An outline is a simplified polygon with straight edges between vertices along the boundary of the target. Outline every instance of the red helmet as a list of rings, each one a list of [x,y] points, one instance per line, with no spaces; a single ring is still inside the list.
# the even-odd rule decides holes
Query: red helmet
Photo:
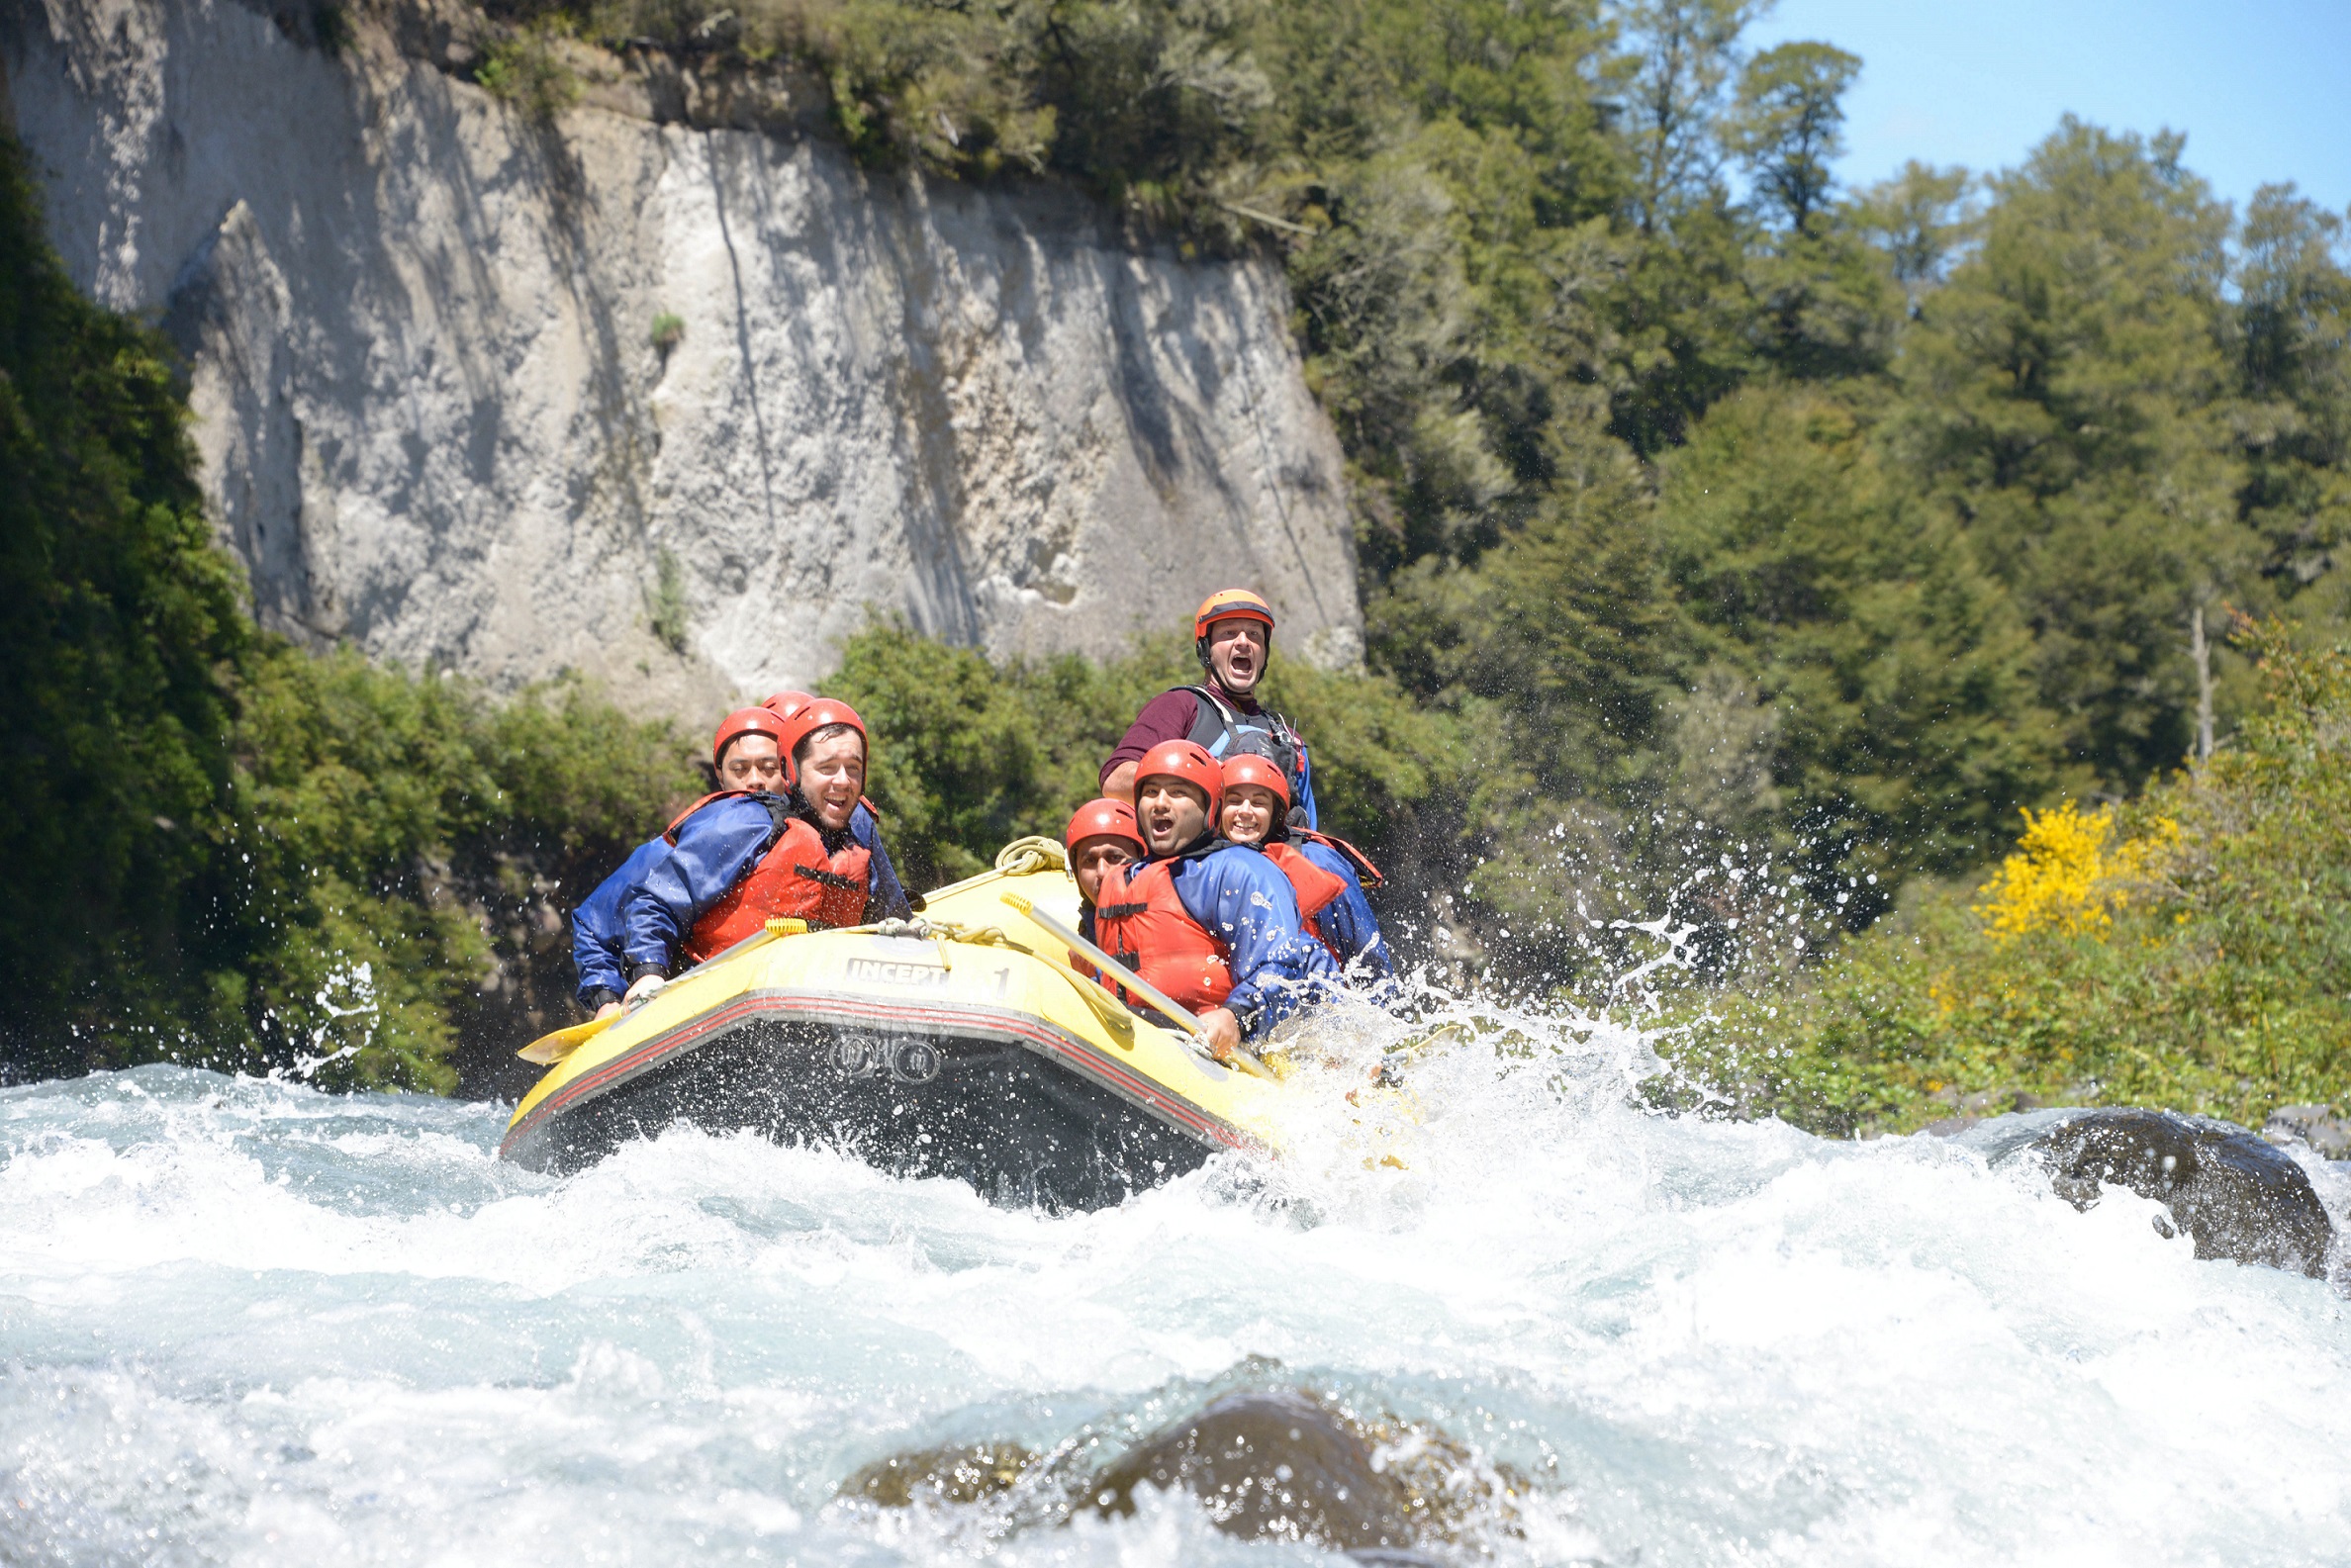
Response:
[[[1275,623],[1271,608],[1264,598],[1251,590],[1232,588],[1217,591],[1202,601],[1195,613],[1195,642],[1203,642],[1213,621],[1230,618],[1245,618],[1260,621],[1267,627],[1270,636]]]
[[[1125,802],[1105,797],[1092,800],[1080,807],[1071,819],[1065,832],[1065,846],[1073,855],[1081,841],[1097,837],[1116,837],[1131,844],[1139,858],[1149,855],[1148,846],[1143,837],[1133,808]]]
[[[835,699],[816,697],[798,709],[784,728],[785,777],[788,784],[797,784],[797,764],[795,755],[803,741],[817,730],[836,725],[847,725],[857,731],[870,761],[871,737],[862,719],[847,703]]]
[[[1172,740],[1153,746],[1138,763],[1134,781],[1138,801],[1144,782],[1155,777],[1170,777],[1199,789],[1207,802],[1207,821],[1212,826],[1218,817],[1223,782],[1221,765],[1203,748],[1189,740]]]
[[[1239,753],[1223,761],[1221,790],[1229,790],[1237,785],[1247,784],[1265,787],[1273,793],[1285,809],[1291,804],[1288,781],[1277,764],[1271,759],[1251,753]]]
[[[814,699],[810,693],[795,691],[776,692],[760,704],[784,718],[790,719],[802,707]]]
[[[764,706],[737,709],[726,716],[716,730],[712,745],[712,767],[722,764],[724,754],[732,743],[747,734],[764,734],[775,738],[789,765],[789,746],[786,735],[788,726],[774,711]]]

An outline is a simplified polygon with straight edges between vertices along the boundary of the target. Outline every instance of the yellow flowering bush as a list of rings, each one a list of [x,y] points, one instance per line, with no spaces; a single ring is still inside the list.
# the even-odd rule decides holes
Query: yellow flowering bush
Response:
[[[2300,648],[2287,627],[2268,622],[2240,630],[2236,644],[2256,657],[2264,696],[2217,752],[2118,807],[2029,810],[2017,848],[1976,893],[1928,897],[1836,948],[1817,967],[1755,988],[1710,994],[1659,1050],[1676,1067],[1651,1089],[1660,1101],[1773,1115],[1827,1133],[1909,1131],[1945,1117],[2047,1104],[2137,1104],[2222,1116],[2256,1127],[2277,1104],[2351,1104],[2351,648]]]
[[[2134,888],[2146,879],[2159,853],[2179,841],[2178,823],[2160,815],[2149,820],[2147,836],[2116,841],[2116,815],[2111,805],[2086,813],[2070,799],[2047,811],[2022,810],[2026,825],[2017,847],[1986,884],[1984,900],[1972,908],[1994,934],[2009,938],[2038,931],[2103,937],[2112,926],[2114,910],[2127,902]]]

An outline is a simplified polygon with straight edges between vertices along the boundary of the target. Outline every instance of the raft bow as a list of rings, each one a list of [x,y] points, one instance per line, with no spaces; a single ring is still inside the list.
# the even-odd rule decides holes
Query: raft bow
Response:
[[[567,1172],[682,1121],[715,1132],[753,1130],[783,1143],[840,1147],[894,1174],[960,1176],[995,1202],[1096,1208],[1194,1168],[1220,1148],[1270,1149],[1278,1084],[1206,1059],[1184,1032],[1133,1014],[1070,966],[1068,944],[1052,929],[1076,924],[1080,900],[1058,842],[1027,838],[1007,847],[992,870],[928,895],[917,919],[816,933],[783,920],[681,975],[628,1014],[547,1035],[521,1054],[552,1066],[518,1105],[499,1153],[530,1168]]]

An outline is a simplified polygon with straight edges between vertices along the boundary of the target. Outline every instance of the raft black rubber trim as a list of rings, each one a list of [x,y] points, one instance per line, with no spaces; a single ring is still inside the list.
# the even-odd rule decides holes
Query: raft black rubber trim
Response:
[[[502,1156],[537,1132],[550,1119],[598,1097],[735,1025],[763,1015],[784,1014],[814,1022],[896,1023],[945,1034],[1015,1040],[1145,1110],[1166,1123],[1205,1144],[1264,1153],[1261,1141],[1186,1102],[1087,1043],[1028,1014],[1010,1010],[873,999],[841,993],[773,989],[745,993],[653,1037],[554,1093],[509,1130],[500,1148]]]

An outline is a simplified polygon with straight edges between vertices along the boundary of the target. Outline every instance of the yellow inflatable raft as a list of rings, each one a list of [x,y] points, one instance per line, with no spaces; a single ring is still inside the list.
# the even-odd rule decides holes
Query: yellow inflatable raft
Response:
[[[1036,917],[1074,927],[1080,903],[1057,843],[1026,839],[999,855],[996,870],[927,896],[916,921],[807,934],[787,921],[687,972],[629,1015],[549,1035],[522,1054],[553,1065],[517,1106],[500,1154],[533,1168],[567,1171],[598,1159],[621,1143],[685,1121],[711,1131],[751,1129],[786,1143],[838,1146],[894,1174],[960,1176],[995,1202],[1090,1209],[1196,1167],[1218,1148],[1270,1148],[1278,1082],[1210,1061],[1185,1032],[1130,1013],[1070,968],[1067,945]]]

